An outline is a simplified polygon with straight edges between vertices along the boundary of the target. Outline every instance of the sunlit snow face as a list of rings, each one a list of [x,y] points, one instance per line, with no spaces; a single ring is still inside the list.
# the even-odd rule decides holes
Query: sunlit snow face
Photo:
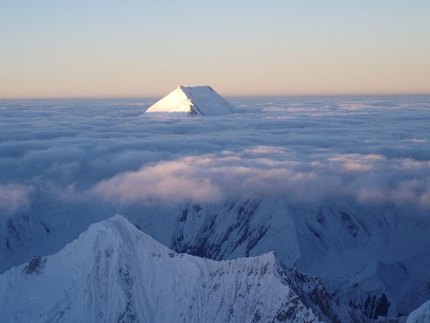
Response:
[[[429,98],[391,98],[249,99],[230,100],[238,109],[238,114],[219,117],[177,118],[144,116],[143,112],[155,100],[43,101],[1,101],[0,106],[2,132],[0,147],[0,209],[2,214],[9,215],[25,210],[42,194],[55,200],[71,203],[82,201],[120,205],[193,201],[198,202],[216,202],[228,197],[259,194],[281,196],[291,203],[314,204],[329,199],[349,201],[369,205],[386,205],[411,207],[420,212],[430,210],[430,107]]]

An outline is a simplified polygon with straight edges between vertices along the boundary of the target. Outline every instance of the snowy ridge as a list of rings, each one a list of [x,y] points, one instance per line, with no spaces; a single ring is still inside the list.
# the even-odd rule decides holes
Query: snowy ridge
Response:
[[[406,321],[406,323],[419,323],[430,322],[430,300],[429,300],[417,309],[412,312],[411,312]]]
[[[405,260],[387,264],[379,261],[366,266],[350,279],[342,288],[338,293],[343,303],[360,310],[368,316],[373,318],[375,313],[384,314],[384,316],[394,316],[405,315],[421,305],[423,300],[430,298],[430,290],[429,286],[430,274],[428,271],[428,265],[429,253],[419,253],[411,260]]]
[[[143,230],[174,251],[219,260],[225,260],[262,255],[273,250],[284,264],[295,267],[302,272],[320,277],[331,295],[335,295],[344,305],[349,306],[372,318],[384,315],[391,317],[406,315],[430,298],[427,287],[429,259],[427,253],[420,252],[427,244],[428,236],[426,227],[388,213],[367,213],[362,210],[330,203],[317,208],[293,209],[283,199],[260,196],[248,199],[230,199],[219,203],[190,203],[147,207],[143,216],[140,209],[127,211],[127,216]],[[27,236],[24,232],[19,235],[22,245],[16,254],[16,259],[4,257],[20,264],[36,254],[42,256],[55,253],[64,245],[91,223],[100,221],[108,210],[96,210],[92,216],[76,217],[75,222],[63,223],[74,218],[55,215],[56,207],[52,214],[28,222],[20,217],[11,217],[8,221],[42,228],[36,234]],[[6,241],[15,239],[16,235],[13,231],[3,237],[3,251],[7,254]],[[51,231],[47,234],[39,222],[44,224]],[[411,260],[405,260],[407,255],[417,255]],[[50,247],[59,245],[56,251]]]
[[[55,322],[89,321],[96,322],[256,322],[366,322],[364,318],[336,302],[326,291],[318,279],[301,274],[282,265],[272,252],[258,257],[219,262],[183,254],[178,254],[161,245],[119,215],[93,225],[76,240],[69,244],[57,254],[43,258],[35,257],[28,263],[12,269],[0,276],[0,306],[3,310],[2,317],[9,322]]]
[[[207,116],[224,115],[234,113],[235,109],[232,105],[223,98],[209,86],[198,86],[192,87],[178,86],[176,89],[150,107],[146,112],[147,113],[159,115],[180,116]]]
[[[346,305],[350,306],[375,319],[379,316],[396,317],[406,315],[430,297],[425,281],[428,277],[429,257],[418,252],[421,241],[415,238],[424,235],[414,223],[402,222],[406,218],[391,219],[387,220],[379,214],[366,213],[347,206],[340,207],[332,202],[314,209],[292,209],[285,205],[282,199],[272,199],[263,197],[246,200],[228,200],[219,205],[188,204],[176,211],[178,218],[170,247],[174,250],[218,260],[258,255],[273,249],[281,261],[287,265],[296,267],[302,272],[321,277],[331,293],[336,295]],[[394,260],[396,256],[403,260],[406,255],[416,253],[416,257],[412,261]],[[402,251],[401,240],[404,246],[416,244],[417,249]],[[148,229],[152,226],[136,218],[139,225]],[[387,223],[396,223],[396,233]],[[414,229],[416,237],[404,231]],[[151,234],[155,237],[159,236],[155,229]],[[386,261],[373,261],[378,258]],[[394,254],[393,250],[398,251],[399,255]]]

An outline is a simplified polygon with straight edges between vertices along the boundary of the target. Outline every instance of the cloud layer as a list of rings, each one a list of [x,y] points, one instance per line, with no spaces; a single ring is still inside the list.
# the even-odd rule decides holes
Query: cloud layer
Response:
[[[30,205],[37,196],[44,195],[71,203],[85,199],[90,203],[107,203],[116,205],[190,201],[210,202],[233,196],[246,196],[254,194],[281,195],[292,203],[317,203],[325,199],[333,199],[378,206],[386,205],[411,207],[426,214],[430,208],[430,101],[428,97],[379,98],[292,98],[230,99],[240,112],[232,116],[204,118],[153,118],[142,114],[155,100],[60,100],[38,101],[0,101],[1,130],[0,139],[0,212],[10,215]]]

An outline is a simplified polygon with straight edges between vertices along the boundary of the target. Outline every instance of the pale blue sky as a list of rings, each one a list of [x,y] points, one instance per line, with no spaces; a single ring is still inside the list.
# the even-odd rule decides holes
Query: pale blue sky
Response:
[[[0,98],[67,97],[140,97],[165,95],[179,85],[210,85],[223,95],[404,94],[430,94],[430,0],[395,1],[223,1],[165,1],[0,1]]]

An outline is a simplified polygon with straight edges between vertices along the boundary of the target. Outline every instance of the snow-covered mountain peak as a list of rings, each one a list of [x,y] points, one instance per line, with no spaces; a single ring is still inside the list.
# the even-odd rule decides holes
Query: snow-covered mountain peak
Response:
[[[73,321],[112,322],[249,322],[255,321],[286,322],[366,322],[364,318],[336,302],[326,291],[318,279],[301,274],[278,261],[274,253],[269,253],[256,257],[224,261],[216,261],[173,252],[155,241],[121,216],[116,216],[93,225],[76,240],[54,255],[46,257],[34,257],[30,262],[10,270],[0,276],[0,306],[3,310],[2,317],[11,322],[69,322]]]
[[[179,86],[176,89],[150,107],[146,112],[147,113],[159,115],[180,116],[207,116],[224,115],[234,113],[235,108],[209,86],[197,86],[193,87]]]
[[[79,240],[82,240],[83,244],[87,243],[87,241],[91,244],[93,248],[103,248],[110,244],[112,247],[121,248],[129,247],[136,248],[138,245],[145,246],[144,250],[148,252],[170,253],[171,250],[157,242],[148,235],[144,233],[121,215],[115,215],[115,216],[91,225],[87,231],[81,234]]]

